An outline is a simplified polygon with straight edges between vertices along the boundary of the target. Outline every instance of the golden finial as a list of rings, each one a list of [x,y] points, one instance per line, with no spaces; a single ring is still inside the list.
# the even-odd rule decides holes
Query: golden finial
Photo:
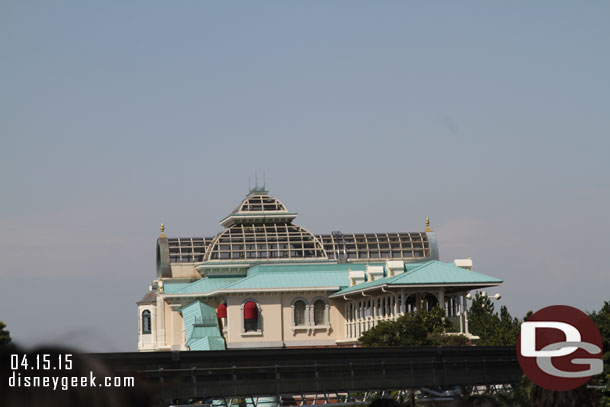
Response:
[[[428,217],[427,216],[425,223],[426,223],[426,227],[425,232],[432,232],[431,228],[430,227],[430,221]]]
[[[164,229],[165,230],[164,224],[161,224],[160,230],[161,232],[160,237],[162,238],[166,237],[164,233]]]

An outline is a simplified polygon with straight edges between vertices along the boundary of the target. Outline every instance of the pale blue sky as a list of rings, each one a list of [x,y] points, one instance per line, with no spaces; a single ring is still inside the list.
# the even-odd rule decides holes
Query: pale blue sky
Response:
[[[0,259],[0,316],[18,342],[29,346],[52,340],[98,352],[136,350],[137,317],[136,304],[155,275],[154,250],[160,222],[165,222],[168,236],[212,236],[220,230],[218,223],[247,193],[248,177],[265,172],[270,192],[300,214],[295,222],[316,233],[343,232],[421,231],[428,215],[437,234],[443,261],[473,255],[475,270],[504,280],[502,301],[516,317],[547,305],[568,304],[587,310],[599,309],[609,295],[610,165],[610,31],[608,2],[540,2],[217,2],[29,2],[7,1],[0,4]]]

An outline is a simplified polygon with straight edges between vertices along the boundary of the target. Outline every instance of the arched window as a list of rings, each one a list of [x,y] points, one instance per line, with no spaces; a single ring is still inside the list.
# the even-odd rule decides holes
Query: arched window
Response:
[[[259,315],[258,308],[256,303],[252,301],[249,301],[244,304],[244,328],[245,332],[254,332],[258,331],[258,323]]]
[[[405,311],[408,312],[415,312],[417,308],[417,296],[414,294],[410,294],[412,295],[408,295],[405,304]]]
[[[298,300],[293,303],[294,309],[294,325],[297,326],[302,326],[306,325],[306,305],[304,301],[302,300]]]
[[[142,313],[142,334],[151,334],[151,314],[149,310],[144,310]]]
[[[226,318],[227,316],[227,307],[226,303],[221,303],[217,308],[217,317],[220,318]]]
[[[319,299],[315,301],[313,306],[314,310],[314,325],[328,325],[327,308],[326,304],[323,300]]]
[[[438,298],[434,295],[427,293],[424,298],[425,298],[425,302],[424,306],[426,311],[431,311],[434,307],[438,306]]]

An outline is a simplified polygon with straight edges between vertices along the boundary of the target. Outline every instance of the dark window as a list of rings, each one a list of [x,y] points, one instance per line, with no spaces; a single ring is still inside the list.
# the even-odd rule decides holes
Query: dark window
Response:
[[[326,325],[327,323],[326,312],[326,304],[323,300],[318,300],[314,302],[314,325]]]
[[[301,300],[294,302],[294,320],[295,326],[301,326],[305,325],[306,307],[305,302]]]
[[[255,302],[251,301],[244,304],[244,328],[245,332],[254,332],[258,331],[258,319],[259,317],[258,308]]]
[[[146,310],[142,312],[142,334],[151,334],[151,315],[150,311]]]

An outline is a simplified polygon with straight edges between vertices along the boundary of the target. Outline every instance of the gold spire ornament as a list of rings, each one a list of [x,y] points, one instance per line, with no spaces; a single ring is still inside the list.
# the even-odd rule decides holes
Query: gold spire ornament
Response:
[[[161,232],[160,236],[161,238],[165,238],[166,237],[164,233],[165,228],[164,225],[165,224],[161,224],[160,230]]]
[[[430,227],[430,221],[428,217],[427,216],[425,223],[426,223],[426,227],[425,232],[432,232],[431,228]]]

